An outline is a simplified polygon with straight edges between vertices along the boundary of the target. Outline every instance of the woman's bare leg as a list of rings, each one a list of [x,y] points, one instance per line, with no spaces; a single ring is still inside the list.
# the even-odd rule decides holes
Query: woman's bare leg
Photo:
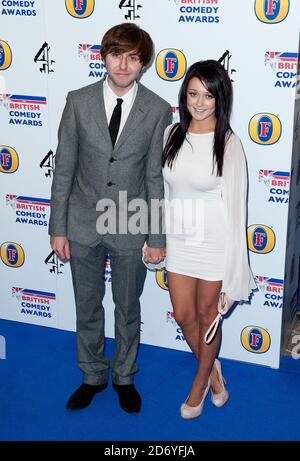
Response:
[[[207,281],[198,279],[197,284],[197,310],[199,325],[198,359],[198,368],[187,402],[188,405],[193,406],[197,406],[201,402],[203,394],[207,386],[209,377],[212,373],[211,380],[212,378],[214,392],[218,392],[222,390],[218,384],[217,377],[213,369],[213,365],[220,346],[221,338],[221,328],[219,327],[215,336],[210,344],[206,344],[204,340],[204,336],[217,314],[217,305],[222,283],[221,281]]]
[[[176,321],[181,328],[185,339],[190,348],[196,357],[198,357],[199,343],[199,322],[197,312],[197,279],[192,277],[170,272],[167,273],[169,292],[174,312],[174,317]]]
[[[176,321],[181,328],[186,341],[198,361],[198,370],[193,384],[188,402],[191,406],[195,406],[199,404],[201,400],[201,396],[205,390],[210,372],[213,391],[216,393],[222,392],[222,388],[219,382],[217,372],[212,366],[220,345],[221,339],[221,330],[219,326],[214,339],[210,345],[206,345],[204,341],[204,336],[209,326],[217,314],[217,303],[221,286],[221,282],[210,282],[179,274],[168,272],[167,276],[170,296],[174,312],[174,316]],[[207,316],[207,310],[212,313]],[[206,319],[205,323],[203,317]]]

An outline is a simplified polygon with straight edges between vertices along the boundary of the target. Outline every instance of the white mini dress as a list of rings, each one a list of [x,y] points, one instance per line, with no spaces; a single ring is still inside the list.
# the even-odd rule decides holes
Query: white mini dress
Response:
[[[171,170],[165,163],[163,170],[166,203],[165,210],[166,236],[166,269],[172,272],[210,281],[223,280],[225,265],[225,250],[228,237],[228,228],[224,203],[222,196],[222,177],[217,176],[217,166],[213,164],[213,152],[214,132],[204,134],[187,133],[186,137]]]

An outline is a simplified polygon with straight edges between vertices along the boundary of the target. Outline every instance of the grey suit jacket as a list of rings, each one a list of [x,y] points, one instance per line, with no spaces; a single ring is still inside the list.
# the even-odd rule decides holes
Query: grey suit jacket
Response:
[[[89,246],[94,246],[102,242],[122,251],[141,248],[146,240],[150,247],[165,247],[165,237],[161,231],[157,234],[126,234],[117,229],[117,234],[99,235],[96,229],[96,222],[101,212],[96,211],[96,205],[99,199],[107,198],[113,200],[119,211],[119,191],[127,191],[128,201],[137,198],[144,198],[149,204],[149,219],[150,217],[150,199],[163,199],[163,182],[161,170],[161,162],[164,128],[171,123],[171,109],[169,104],[157,95],[139,83],[136,99],[114,149],[111,142],[105,111],[103,95],[103,81],[69,92],[58,131],[58,144],[55,162],[55,170],[51,194],[51,212],[48,232],[52,236],[67,236],[67,238]],[[134,212],[128,212],[128,220]]]

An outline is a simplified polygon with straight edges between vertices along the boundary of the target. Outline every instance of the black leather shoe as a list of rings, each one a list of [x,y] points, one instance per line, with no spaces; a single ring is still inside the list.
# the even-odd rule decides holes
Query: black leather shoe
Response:
[[[139,412],[141,408],[141,398],[134,385],[133,384],[127,385],[119,385],[112,383],[113,387],[119,396],[119,403],[122,409],[124,409],[126,412],[133,413]]]
[[[84,408],[88,406],[91,402],[96,393],[103,391],[107,387],[107,383],[99,385],[91,385],[84,383],[72,394],[67,403],[66,408],[72,410],[76,410]]]

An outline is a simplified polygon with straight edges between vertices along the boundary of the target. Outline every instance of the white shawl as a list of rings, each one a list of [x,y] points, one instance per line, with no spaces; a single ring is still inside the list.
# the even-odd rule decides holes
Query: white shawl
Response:
[[[226,212],[228,228],[225,256],[225,272],[221,291],[226,293],[228,297],[235,301],[248,300],[252,290],[256,289],[256,285],[248,261],[248,250],[246,232],[247,209],[246,208],[248,183],[246,161],[242,145],[240,139],[233,133],[227,142],[225,150],[222,179],[222,197],[224,201]]]

